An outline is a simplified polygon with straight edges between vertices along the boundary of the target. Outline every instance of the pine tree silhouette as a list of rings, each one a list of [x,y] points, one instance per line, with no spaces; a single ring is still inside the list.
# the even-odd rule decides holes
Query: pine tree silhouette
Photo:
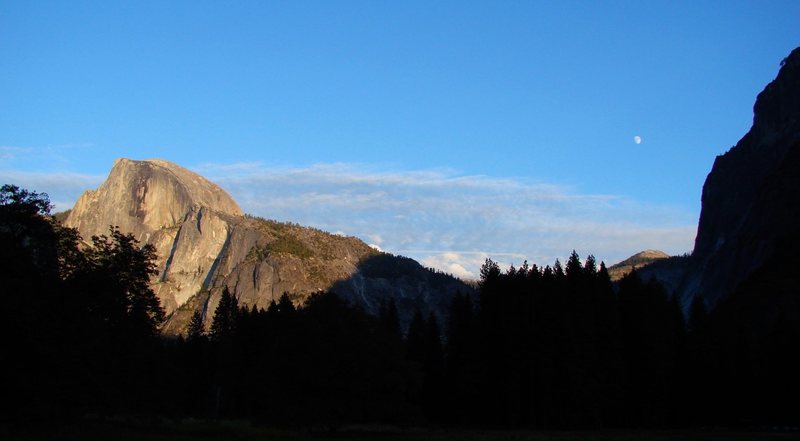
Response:
[[[199,311],[195,311],[193,314],[188,326],[187,333],[187,340],[191,342],[194,341],[199,341],[205,339],[206,334],[203,319],[202,313]]]
[[[210,332],[211,339],[215,341],[224,341],[232,338],[236,330],[239,309],[236,297],[231,294],[227,286],[224,286],[221,296],[213,317]]]

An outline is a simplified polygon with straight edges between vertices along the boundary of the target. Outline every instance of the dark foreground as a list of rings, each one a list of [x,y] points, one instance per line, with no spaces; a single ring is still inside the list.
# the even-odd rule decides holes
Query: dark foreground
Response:
[[[732,429],[598,430],[574,431],[499,430],[433,429],[402,429],[387,427],[353,427],[333,432],[326,431],[316,432],[281,430],[257,427],[244,422],[187,420],[166,422],[118,421],[72,423],[60,426],[36,426],[16,427],[0,426],[0,439],[11,441],[68,440],[123,440],[218,441],[229,440],[246,441],[255,440],[294,441],[336,439],[350,440],[471,441],[633,441],[643,440],[664,441],[727,441],[794,440],[800,438],[800,431],[794,430],[779,431]]]

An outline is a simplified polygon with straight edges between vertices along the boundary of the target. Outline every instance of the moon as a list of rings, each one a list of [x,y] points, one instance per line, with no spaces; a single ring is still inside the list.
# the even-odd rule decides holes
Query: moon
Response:
[[[638,145],[639,144],[641,144],[642,140],[641,136],[637,135],[633,137],[634,143]]]

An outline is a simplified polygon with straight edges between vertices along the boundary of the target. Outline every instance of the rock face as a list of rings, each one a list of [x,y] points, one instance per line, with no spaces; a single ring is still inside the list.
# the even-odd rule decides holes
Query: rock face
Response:
[[[712,308],[733,292],[739,284],[771,258],[780,242],[798,236],[800,213],[800,105],[800,48],[796,48],[784,61],[777,77],[757,97],[752,128],[737,144],[726,153],[717,157],[703,187],[701,215],[691,264],[681,288],[685,304],[695,295],[702,295]]]
[[[93,235],[108,234],[110,224],[118,226],[122,232],[132,232],[141,242],[154,244],[158,255],[159,278],[152,283],[167,312],[171,313],[201,289],[207,288],[217,260],[228,242],[234,219],[242,215],[241,209],[222,189],[203,178],[177,165],[161,160],[137,161],[120,159],[115,162],[107,180],[96,190],[85,192],[78,200],[65,222],[67,226],[77,228],[86,240]]]
[[[318,230],[243,215],[241,209],[225,191],[202,177],[175,164],[161,160],[138,161],[118,159],[106,180],[97,190],[89,190],[80,197],[65,221],[65,225],[77,228],[84,238],[107,233],[110,225],[119,226],[121,231],[133,233],[140,241],[155,245],[158,256],[159,276],[150,282],[169,316],[163,329],[166,334],[182,333],[195,309],[202,311],[208,325],[211,320],[223,287],[227,286],[243,305],[263,308],[286,292],[298,303],[314,292],[330,289],[369,312],[376,313],[390,297],[395,299],[402,319],[408,320],[417,307],[425,312],[434,311],[443,316],[452,297],[456,292],[471,293],[473,289],[456,279],[424,268],[413,260],[378,252],[356,238],[332,235]]]

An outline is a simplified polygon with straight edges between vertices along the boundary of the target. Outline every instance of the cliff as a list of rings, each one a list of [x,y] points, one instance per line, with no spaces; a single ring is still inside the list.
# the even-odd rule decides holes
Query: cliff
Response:
[[[713,307],[726,298],[751,274],[771,258],[781,242],[797,236],[799,229],[797,223],[800,213],[800,87],[800,48],[796,48],[782,63],[778,75],[757,97],[752,128],[736,145],[723,155],[717,157],[703,187],[701,212],[691,265],[681,287],[685,305],[694,295],[702,295],[709,306]]]
[[[241,209],[222,189],[198,175],[169,162],[161,160],[137,161],[118,159],[106,180],[97,190],[89,190],[80,197],[64,222],[66,226],[77,228],[84,238],[108,233],[110,224],[117,226],[124,232],[132,232],[141,242],[154,244],[159,258],[158,265],[160,273],[158,279],[153,281],[153,287],[167,312],[171,313],[201,289],[207,289],[217,261],[227,244],[235,219],[242,215]]]

